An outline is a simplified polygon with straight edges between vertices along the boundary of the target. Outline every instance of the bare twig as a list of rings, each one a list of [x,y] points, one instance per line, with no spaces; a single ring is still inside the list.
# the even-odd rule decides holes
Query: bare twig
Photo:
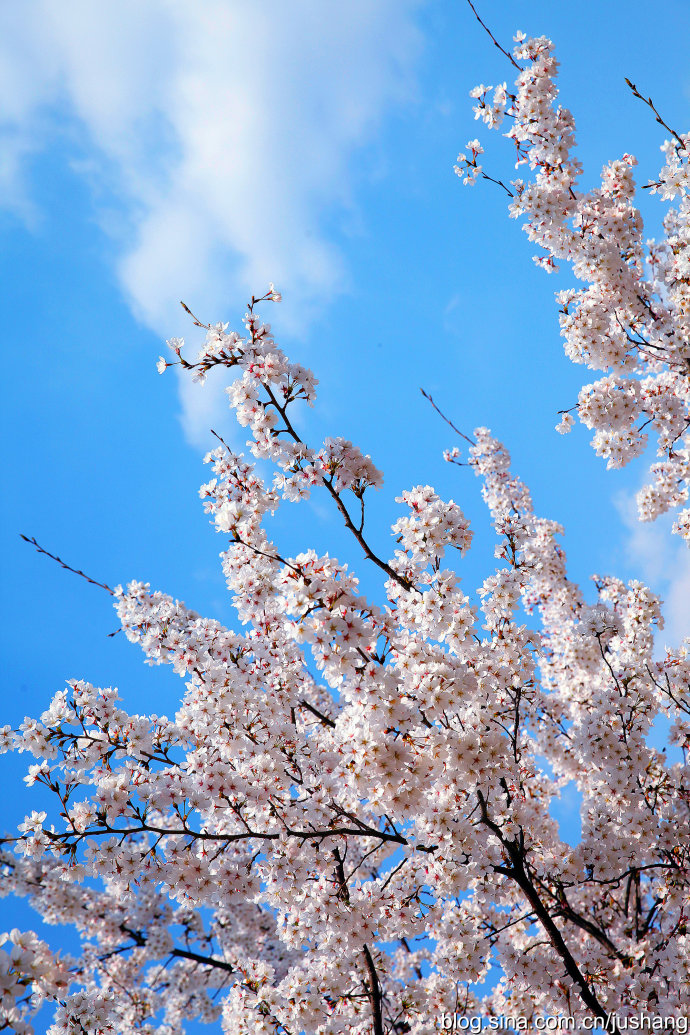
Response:
[[[226,449],[229,454],[233,452],[224,440],[214,429],[210,429],[212,434],[222,445]]]
[[[427,393],[424,389],[420,388],[422,395],[429,401],[432,406],[445,422],[451,427],[454,432],[460,436],[471,445],[476,445],[475,441],[457,428],[454,424],[440,409],[433,399],[431,395]]]
[[[186,313],[191,317],[194,322],[196,326],[207,330],[210,329],[210,324],[205,324],[196,317],[188,306],[182,301],[180,301],[180,304]]]
[[[104,589],[111,595],[115,595],[113,589],[104,582],[100,582],[92,578],[80,569],[76,569],[65,562],[56,555],[43,548],[34,537],[28,537],[20,533],[20,537],[30,545],[34,546],[38,552],[52,559],[64,569],[69,571],[83,578],[89,583]]]
[[[523,71],[522,67],[518,64],[512,55],[499,43],[485,23],[479,15],[472,0],[467,0],[467,1],[477,20],[484,29],[491,39],[496,47],[507,57],[516,69]]]
[[[625,77],[625,81],[635,97],[641,100],[650,107],[656,118],[656,122],[669,132],[676,140],[681,149],[686,149],[686,144],[682,137],[664,121],[650,97],[645,97],[640,93],[635,84]]]
[[[481,175],[483,179],[493,183],[504,189],[508,196],[512,198],[516,196],[506,185],[502,180],[493,177],[481,170]]]

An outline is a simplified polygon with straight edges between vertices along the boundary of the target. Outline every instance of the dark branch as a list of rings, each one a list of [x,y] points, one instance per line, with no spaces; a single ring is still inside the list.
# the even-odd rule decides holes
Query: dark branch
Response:
[[[476,445],[475,441],[457,428],[453,422],[443,413],[433,399],[431,395],[427,393],[424,389],[420,388],[421,393],[428,401],[445,422],[450,426],[452,430],[471,445]]]
[[[477,789],[482,821],[500,841],[510,860],[510,866],[494,866],[495,870],[514,880],[518,885],[527,899],[535,915],[547,934],[554,949],[562,961],[568,974],[578,988],[581,999],[594,1015],[604,1021],[604,1030],[610,1031],[609,1017],[592,990],[566,943],[561,932],[555,923],[530,877],[525,864],[524,838],[510,840],[505,837],[500,826],[490,818],[486,800],[481,790]]]
[[[323,723],[331,728],[335,728],[336,724],[332,719],[325,715],[305,700],[300,700],[299,705],[305,708]]]
[[[56,555],[52,554],[41,546],[34,537],[28,537],[20,533],[20,537],[26,542],[34,547],[40,553],[52,559],[64,569],[69,571],[83,578],[89,583],[104,589],[111,595],[115,595],[113,589],[105,583],[97,581],[89,576],[83,571],[75,568],[69,565]]]
[[[655,116],[656,122],[669,132],[676,140],[680,148],[686,150],[686,144],[682,137],[666,123],[659,113],[650,97],[645,98],[639,91],[635,85],[625,76],[625,81],[635,97],[641,100],[650,107]]]
[[[372,1007],[373,1019],[373,1027],[374,1035],[384,1035],[381,1004],[382,998],[380,985],[374,962],[369,949],[366,943],[363,948],[367,969],[369,976],[369,995]]]
[[[522,67],[518,64],[514,58],[497,40],[479,15],[472,1],[473,0],[467,0],[468,3],[479,23],[489,36],[494,44],[509,60],[518,71],[523,71]]]

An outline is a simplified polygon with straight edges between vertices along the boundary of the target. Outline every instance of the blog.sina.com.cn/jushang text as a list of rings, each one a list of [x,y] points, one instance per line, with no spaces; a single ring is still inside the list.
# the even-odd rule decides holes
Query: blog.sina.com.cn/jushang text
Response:
[[[612,1012],[606,1019],[591,1017],[576,1018],[569,1016],[539,1016],[530,1018],[519,1016],[497,1016],[488,1017],[463,1015],[456,1013],[441,1013],[437,1019],[437,1030],[444,1031],[467,1032],[476,1035],[484,1031],[515,1031],[560,1032],[564,1031],[649,1032],[672,1032],[676,1035],[688,1035],[688,1015],[664,1017],[641,1013],[622,1017]]]

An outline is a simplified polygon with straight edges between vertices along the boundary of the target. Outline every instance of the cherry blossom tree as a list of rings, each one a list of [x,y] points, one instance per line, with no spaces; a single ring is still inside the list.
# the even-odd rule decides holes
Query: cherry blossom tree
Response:
[[[534,261],[548,272],[556,272],[559,261],[568,263],[586,289],[561,291],[557,296],[566,354],[574,362],[606,374],[581,390],[577,404],[564,412],[557,430],[566,434],[574,424],[572,409],[594,434],[592,444],[609,468],[621,467],[646,450],[649,428],[655,433],[658,459],[650,466],[651,481],[637,494],[641,520],[649,521],[670,510],[680,508],[673,531],[690,540],[690,509],[686,507],[690,480],[690,184],[688,169],[690,136],[677,133],[666,124],[651,99],[645,99],[659,123],[670,135],[663,147],[666,161],[657,178],[644,188],[666,201],[678,201],[664,219],[666,235],[662,242],[644,241],[642,216],[635,204],[634,157],[629,153],[603,167],[600,189],[581,194],[576,188],[582,167],[573,156],[575,124],[571,111],[556,105],[556,61],[550,39],[527,40],[519,33],[514,55],[506,55],[520,71],[513,94],[504,82],[495,88],[480,85],[470,93],[476,100],[475,117],[495,129],[508,118],[511,124],[505,136],[514,142],[517,168],[527,166],[531,180],[515,180],[509,187],[487,174],[477,160],[484,150],[478,140],[469,141],[455,169],[467,185],[483,178],[500,183],[510,197],[511,217],[526,216],[525,232],[543,250]],[[635,97],[645,100],[634,84],[626,80]]]
[[[366,503],[383,478],[371,459],[342,437],[311,445],[299,432],[295,412],[316,399],[316,378],[281,352],[261,314],[281,297],[272,288],[249,304],[242,333],[191,319],[207,333],[198,358],[190,362],[177,338],[159,370],[178,365],[198,380],[219,365],[238,375],[227,388],[230,403],[250,437],[251,461],[221,442],[205,457],[213,476],[200,490],[204,508],[226,545],[220,557],[241,631],[233,631],[140,582],[109,588],[122,629],[150,664],[171,664],[185,684],[175,716],[128,714],[114,689],[70,681],[39,718],[0,731],[1,747],[34,755],[26,783],[43,785],[55,795],[55,811],[33,811],[1,850],[1,893],[25,896],[45,922],[73,924],[83,940],[79,956],[65,957],[34,934],[11,931],[0,948],[0,1028],[29,1034],[32,1010],[54,1003],[51,1033],[180,1033],[193,1017],[227,1033],[425,1033],[443,1017],[564,1016],[610,1028],[642,1012],[658,1017],[681,1016],[690,995],[688,934],[689,852],[690,640],[658,659],[653,635],[662,622],[659,600],[643,584],[597,575],[594,605],[567,576],[560,525],[538,516],[505,448],[483,427],[446,453],[452,463],[465,454],[480,483],[497,534],[496,567],[479,586],[477,607],[461,588],[458,565],[473,537],[461,507],[422,484],[402,493],[390,557],[375,547],[381,535],[365,525]],[[518,159],[534,176],[507,186],[513,215],[526,215],[528,235],[545,249],[544,267],[566,259],[588,287],[558,296],[569,357],[607,373],[581,393],[577,408],[611,467],[640,454],[644,440],[640,418],[655,429],[661,458],[640,504],[645,519],[687,500],[689,368],[688,138],[671,132],[664,168],[650,190],[681,200],[666,222],[668,238],[644,251],[629,156],[606,167],[600,191],[578,194],[572,116],[557,105],[551,42],[519,38],[510,59],[518,70],[517,86],[473,90],[479,116],[492,127],[508,116]],[[354,572],[330,554],[286,556],[268,534],[265,519],[286,500],[301,502],[313,492],[325,496],[366,560],[380,572],[380,600],[365,598]],[[581,793],[582,837],[576,846],[564,842],[549,807],[568,784]],[[684,761],[672,763],[646,737],[657,716],[666,716]],[[467,181],[490,177],[477,162],[482,147],[473,140],[457,166]],[[676,526],[687,536],[687,509]]]

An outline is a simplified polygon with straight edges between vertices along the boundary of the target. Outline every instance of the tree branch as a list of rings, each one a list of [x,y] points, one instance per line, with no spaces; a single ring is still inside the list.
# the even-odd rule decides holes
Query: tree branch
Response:
[[[467,0],[467,1],[477,20],[489,36],[494,44],[510,61],[515,68],[519,71],[523,71],[522,67],[518,64],[514,58],[497,40],[479,15],[472,1],[473,0]]]
[[[369,978],[369,995],[372,1007],[374,1035],[384,1035],[381,1004],[382,998],[378,976],[371,953],[367,945],[365,943],[363,950]]]
[[[489,816],[486,800],[481,790],[476,789],[480,804],[482,821],[498,838],[508,854],[511,865],[506,867],[496,867],[497,871],[511,877],[518,885],[529,902],[532,909],[548,936],[553,947],[563,962],[567,972],[578,988],[581,999],[594,1015],[604,1022],[604,1030],[610,1030],[609,1017],[592,990],[569,949],[563,937],[530,878],[524,863],[524,845],[517,840],[509,840],[505,838],[501,829]]]
[[[40,545],[34,537],[28,537],[20,533],[20,538],[29,544],[35,547],[38,552],[52,559],[64,569],[69,571],[83,578],[89,583],[104,589],[111,595],[115,595],[113,589],[103,582],[100,582],[90,577],[83,571],[75,568],[69,565],[56,555],[51,553]]]

